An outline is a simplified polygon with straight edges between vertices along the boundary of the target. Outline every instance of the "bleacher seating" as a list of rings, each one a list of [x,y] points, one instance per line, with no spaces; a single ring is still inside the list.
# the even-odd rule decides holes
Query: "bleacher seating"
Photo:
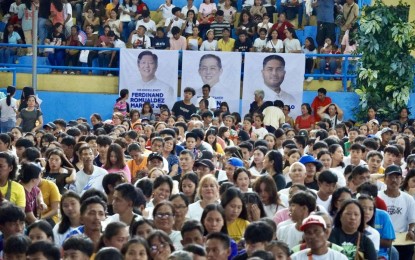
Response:
[[[16,68],[16,72],[21,73],[31,73],[33,72],[32,65],[33,60],[33,56],[20,56],[19,58],[18,56],[16,63],[19,64],[23,65],[27,65],[30,67],[18,67]],[[39,66],[46,65],[50,65],[50,64],[47,57],[37,57],[37,65]],[[47,74],[51,73],[51,69],[49,68],[38,68],[37,71],[38,74]]]

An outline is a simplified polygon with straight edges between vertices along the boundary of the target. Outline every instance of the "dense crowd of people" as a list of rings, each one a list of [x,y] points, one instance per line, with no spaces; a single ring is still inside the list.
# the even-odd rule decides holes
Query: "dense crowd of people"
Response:
[[[4,20],[7,24],[4,33],[3,42],[16,44],[21,43],[31,44],[32,34],[32,11],[35,6],[39,8],[39,44],[69,47],[65,49],[48,48],[39,50],[40,55],[47,56],[50,64],[56,66],[77,66],[81,63],[87,63],[89,68],[97,58],[101,67],[118,68],[119,56],[118,51],[105,50],[82,51],[71,49],[69,46],[84,46],[91,47],[177,50],[224,51],[246,52],[297,53],[349,54],[356,50],[355,32],[359,13],[359,5],[352,0],[326,0],[312,1],[282,0],[278,11],[275,7],[275,0],[265,0],[245,1],[243,10],[239,12],[235,7],[236,1],[222,0],[216,5],[212,0],[205,0],[197,7],[189,0],[186,6],[182,7],[175,6],[171,0],[167,0],[156,10],[149,10],[147,4],[140,0],[113,1],[99,0],[78,1],[56,0],[18,0],[14,2],[4,1],[3,8]],[[298,16],[297,28],[303,28],[303,16],[307,17],[308,25],[311,15],[317,16],[317,37],[307,37],[301,44],[296,34],[295,27],[287,18],[291,20]],[[306,73],[311,73],[316,66],[325,74],[335,74],[341,67],[341,60],[328,57],[317,63],[314,58],[309,58],[306,67]],[[15,47],[2,47],[0,51],[0,63],[13,63],[13,56],[19,50]],[[51,73],[80,74],[80,71],[54,69]],[[150,11],[161,13],[160,22],[152,20]],[[336,46],[335,26],[340,28],[341,32]],[[273,21],[274,14],[278,12],[278,21]],[[32,55],[32,49],[27,47],[27,55]],[[102,72],[111,76],[113,72]]]
[[[123,89],[114,105],[112,118],[104,120],[99,114],[68,121],[58,119],[44,124],[40,104],[32,88],[26,86],[19,100],[14,99],[15,88],[10,86],[5,99],[0,100],[1,117],[0,152],[0,253],[3,259],[129,259],[337,259],[413,259],[415,239],[415,147],[413,122],[406,108],[401,109],[399,118],[378,121],[375,108],[369,108],[367,121],[358,123],[344,117],[342,109],[331,100],[324,88],[319,89],[311,105],[303,103],[301,115],[293,119],[281,100],[265,101],[262,89],[256,92],[249,113],[241,117],[239,113],[230,111],[225,101],[218,109],[210,109],[206,102],[210,97],[207,90],[196,105],[190,101],[195,90],[187,87],[187,99],[176,102],[172,108],[163,106],[156,113],[149,102],[140,110],[129,108],[129,90]],[[278,119],[269,110],[282,113]]]

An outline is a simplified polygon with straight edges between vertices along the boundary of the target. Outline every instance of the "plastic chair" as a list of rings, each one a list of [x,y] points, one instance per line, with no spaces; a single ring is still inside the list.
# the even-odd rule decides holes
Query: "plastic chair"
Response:
[[[33,72],[32,65],[33,56],[20,56],[22,57],[18,57],[17,62],[18,64],[23,65],[29,65],[29,67],[16,67],[16,72],[21,73],[31,73]],[[37,60],[37,64],[38,66],[45,65],[50,65],[47,57],[38,57]],[[38,74],[47,74],[51,73],[51,69],[49,68],[38,68],[37,71]]]
[[[304,36],[305,38],[309,37],[313,38],[313,39],[316,43],[317,30],[317,26],[305,26],[304,29]]]
[[[305,39],[306,38],[304,34],[304,30],[296,30],[296,34],[298,39],[300,42],[301,46],[304,45]]]

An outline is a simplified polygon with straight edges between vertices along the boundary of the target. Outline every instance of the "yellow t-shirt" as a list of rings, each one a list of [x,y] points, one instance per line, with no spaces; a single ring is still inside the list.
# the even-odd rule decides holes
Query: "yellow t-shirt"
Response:
[[[24,187],[18,183],[14,181],[11,182],[11,187],[10,202],[18,206],[18,207],[25,208],[26,206],[26,198],[25,194]],[[7,182],[5,186],[1,187],[0,186],[0,191],[2,194],[5,199],[6,197],[7,190],[8,188],[8,183],[10,182]]]
[[[54,202],[60,202],[61,198],[61,195],[57,186],[54,182],[50,181],[51,180],[42,179],[41,184],[40,182],[39,189],[40,189],[45,203],[48,207],[47,211],[42,214],[46,214],[52,210],[51,205]],[[55,223],[57,223],[60,221],[57,213],[52,218]]]
[[[235,42],[236,41],[232,38],[228,38],[230,39],[226,42],[222,39],[218,40],[218,49],[225,52],[232,52],[234,48]]]
[[[227,223],[227,229],[229,237],[233,239],[237,243],[243,238],[246,227],[250,224],[250,222],[246,220],[239,218],[236,219],[236,220],[231,223]]]

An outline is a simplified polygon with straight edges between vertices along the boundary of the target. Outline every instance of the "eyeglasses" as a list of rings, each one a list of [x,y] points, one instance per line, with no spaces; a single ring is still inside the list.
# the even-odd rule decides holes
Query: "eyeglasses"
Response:
[[[161,250],[165,248],[163,247],[166,247],[167,243],[162,243],[158,245],[152,245],[150,249],[152,252],[156,252]]]
[[[167,219],[174,216],[174,214],[170,213],[158,213],[154,216],[157,218],[163,219]]]

